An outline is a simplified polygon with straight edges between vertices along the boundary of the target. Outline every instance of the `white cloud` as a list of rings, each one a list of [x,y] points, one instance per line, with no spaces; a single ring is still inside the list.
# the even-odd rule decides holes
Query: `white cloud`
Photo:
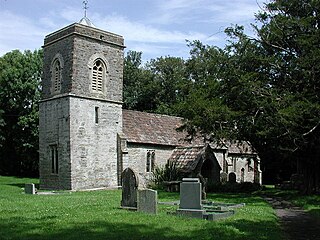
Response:
[[[163,30],[155,27],[138,22],[133,22],[124,17],[116,15],[112,15],[100,20],[96,25],[101,27],[106,30],[118,33],[124,36],[127,41],[147,42],[158,43],[180,43],[184,44],[186,39],[191,40],[199,39],[200,40],[209,38],[206,35],[200,32],[193,31],[185,32],[174,30],[171,31],[167,30]]]
[[[41,27],[37,26],[33,21],[28,18],[13,14],[9,11],[0,11],[0,32],[2,33],[0,36],[0,42],[2,43],[0,47],[0,55],[1,55],[14,49],[22,49],[20,50],[28,49],[33,50],[36,48],[40,48],[43,43],[43,37],[45,34],[45,30]]]
[[[215,1],[215,2],[208,5],[207,8],[212,14],[211,21],[219,22],[234,23],[234,24],[239,23],[245,21],[250,21],[254,18],[254,14],[257,10],[257,3],[252,1],[236,0],[238,1]]]

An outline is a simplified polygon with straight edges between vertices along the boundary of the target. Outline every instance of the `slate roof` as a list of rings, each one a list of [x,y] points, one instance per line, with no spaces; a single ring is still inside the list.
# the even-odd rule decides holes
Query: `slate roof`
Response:
[[[177,130],[177,128],[181,127],[183,123],[182,118],[165,115],[156,114],[136,111],[128,110],[123,110],[123,132],[128,142],[137,143],[144,143],[161,145],[176,146],[180,146],[186,143],[184,141],[186,134]]]

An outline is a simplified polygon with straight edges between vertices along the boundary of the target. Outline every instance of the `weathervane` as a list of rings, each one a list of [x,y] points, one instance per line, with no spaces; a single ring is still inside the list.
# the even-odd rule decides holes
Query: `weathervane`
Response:
[[[84,17],[87,17],[87,9],[89,8],[88,5],[88,0],[85,0],[83,1],[84,7],[83,6],[84,12]]]

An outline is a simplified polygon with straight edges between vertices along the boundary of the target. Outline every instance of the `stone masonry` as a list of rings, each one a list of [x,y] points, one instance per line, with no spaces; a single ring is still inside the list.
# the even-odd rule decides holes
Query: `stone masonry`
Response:
[[[124,42],[123,37],[91,27],[75,23],[47,36],[44,41],[43,93],[40,105],[39,139],[40,163],[40,187],[44,189],[84,189],[88,188],[113,186],[117,185],[117,133],[122,131],[122,106],[123,56]],[[92,65],[96,59],[100,59],[106,66],[105,76],[103,80],[103,91],[98,92],[91,90]],[[53,91],[52,63],[56,59],[60,60],[61,70],[61,90],[57,92]],[[52,145],[57,149],[56,158],[58,172],[52,173]]]

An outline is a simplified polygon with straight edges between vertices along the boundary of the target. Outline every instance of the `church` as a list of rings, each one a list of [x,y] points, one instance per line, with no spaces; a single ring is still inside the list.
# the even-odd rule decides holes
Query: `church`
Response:
[[[227,142],[221,145],[198,143],[192,143],[185,141],[186,133],[177,130],[183,123],[183,118],[122,109],[123,71],[125,42],[122,36],[99,29],[93,26],[88,18],[84,17],[79,23],[75,23],[45,36],[43,48],[44,52],[42,87],[42,98],[39,105],[39,157],[40,189],[75,190],[105,187],[115,187],[121,185],[121,175],[124,169],[131,168],[139,177],[141,186],[145,186],[152,175],[155,166],[162,166],[168,161],[175,161],[188,175],[193,176],[199,174],[213,181],[228,180],[228,174],[235,174],[237,182],[252,182],[261,183],[260,158],[248,142]]]

